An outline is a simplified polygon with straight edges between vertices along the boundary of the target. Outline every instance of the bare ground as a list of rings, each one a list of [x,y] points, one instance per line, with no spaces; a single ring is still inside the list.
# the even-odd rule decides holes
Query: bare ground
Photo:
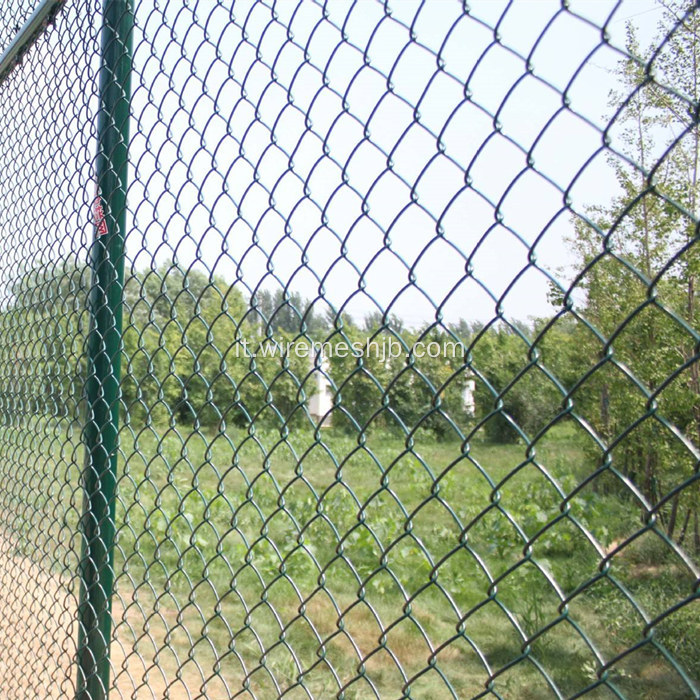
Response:
[[[19,552],[10,540],[2,538],[0,542],[0,696],[5,700],[72,700],[75,694],[76,600],[68,578],[49,573],[44,568]],[[113,613],[118,633],[112,647],[113,683],[112,695],[116,698],[151,699],[168,698],[174,700],[197,697],[205,679],[193,664],[184,664],[177,674],[178,662],[165,656],[155,659],[157,649],[164,641],[156,623],[144,637],[151,649],[144,659],[134,651],[135,629],[143,633],[144,614],[124,613],[124,606],[116,600]],[[207,687],[208,698],[229,697],[223,688],[217,690],[211,682]]]

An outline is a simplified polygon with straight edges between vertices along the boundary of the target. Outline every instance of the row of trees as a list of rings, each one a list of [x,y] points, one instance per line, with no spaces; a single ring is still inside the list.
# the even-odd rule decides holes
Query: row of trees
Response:
[[[445,437],[462,435],[484,418],[487,437],[504,442],[518,439],[521,430],[533,434],[558,412],[562,393],[534,364],[527,370],[529,346],[535,327],[524,324],[459,324],[408,329],[397,319],[376,314],[357,323],[347,315],[317,314],[305,298],[266,290],[251,299],[222,278],[168,262],[153,270],[131,270],[125,279],[123,315],[122,400],[125,416],[135,421],[176,422],[214,429],[223,425],[298,426],[309,422],[309,400],[317,390],[316,373],[325,375],[333,397],[333,424],[350,430],[373,429],[405,431],[420,427]],[[54,268],[46,267],[24,274],[12,293],[16,301],[3,315],[6,342],[20,361],[6,377],[3,395],[9,413],[20,399],[27,412],[77,417],[84,374],[83,349],[89,321],[85,307],[90,275],[87,269],[73,261]],[[570,335],[574,326],[546,336],[547,348],[559,344],[555,337]],[[471,382],[476,384],[476,414],[465,399]],[[442,351],[432,358],[424,349],[430,342]],[[310,352],[295,352],[293,344],[305,343]],[[410,352],[418,342],[423,344],[423,354]],[[339,343],[349,350],[335,355]],[[369,348],[359,356],[354,348]]]
[[[446,331],[402,331],[400,335],[392,323],[383,324],[380,318],[368,319],[360,326],[347,316],[316,315],[304,298],[265,291],[250,299],[223,280],[192,270],[186,272],[176,265],[166,264],[153,273],[134,272],[125,286],[125,300],[128,310],[124,342],[126,364],[122,399],[130,415],[194,423],[198,427],[213,427],[225,424],[299,427],[310,422],[309,401],[318,389],[317,374],[323,374],[333,395],[332,424],[356,431],[368,425],[382,429],[412,429],[433,408],[436,415],[427,417],[426,426],[444,435],[450,427],[438,413],[439,405],[448,405],[458,420],[466,418],[463,396],[469,373],[459,357],[425,358],[406,365],[405,359],[383,357],[381,352],[368,352],[359,358],[352,352],[336,354],[332,350],[340,343],[349,348],[392,342],[409,347],[423,335],[438,340],[449,336]]]

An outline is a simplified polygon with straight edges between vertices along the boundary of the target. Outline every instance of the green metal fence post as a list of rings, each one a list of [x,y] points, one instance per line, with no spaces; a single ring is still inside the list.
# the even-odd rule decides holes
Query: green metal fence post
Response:
[[[88,356],[86,388],[87,412],[83,436],[86,454],[83,478],[84,502],[81,524],[83,547],[80,568],[81,592],[78,613],[79,626],[77,700],[102,700],[108,696],[110,671],[109,650],[111,631],[111,601],[114,577],[113,564],[114,524],[119,407],[120,355],[122,320],[121,310],[123,289],[130,98],[131,48],[133,19],[129,0],[104,0],[101,43],[100,98],[98,122],[97,191],[94,205],[95,234],[90,261],[93,279],[89,301],[91,324],[87,350]]]

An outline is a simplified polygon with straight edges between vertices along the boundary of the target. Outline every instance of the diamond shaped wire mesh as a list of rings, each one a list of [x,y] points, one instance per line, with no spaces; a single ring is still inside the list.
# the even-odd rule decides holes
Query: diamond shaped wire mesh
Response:
[[[22,26],[29,18],[39,3],[34,0],[16,0],[7,3],[6,7],[3,7],[3,16],[0,25],[0,51],[4,50],[10,43],[20,30]]]
[[[0,85],[0,581],[0,686],[5,697],[101,698],[700,698],[699,517],[700,380],[697,321],[700,16],[695,3],[580,2],[329,2],[69,0]],[[39,4],[16,0],[0,16],[0,53]],[[106,141],[110,127],[128,141],[128,162],[118,163],[120,143]],[[105,166],[118,183],[108,192]]]

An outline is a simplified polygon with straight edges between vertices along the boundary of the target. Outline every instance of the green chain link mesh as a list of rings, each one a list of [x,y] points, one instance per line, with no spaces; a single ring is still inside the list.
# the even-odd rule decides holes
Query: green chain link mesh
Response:
[[[98,137],[99,100],[101,1],[68,0],[0,85],[0,696],[8,698],[431,698],[698,698],[700,685],[699,523],[700,369],[698,298],[700,19],[695,3],[535,2],[133,0],[131,107],[124,241],[107,291],[90,257],[121,215],[96,196]],[[109,548],[111,518],[83,505],[96,452],[114,457],[104,434],[91,435],[99,401],[119,415],[113,563],[94,559],[93,537]],[[94,324],[116,288],[122,316],[118,405],[89,356],[91,330],[103,357],[110,351]],[[86,641],[86,612],[111,618],[108,674],[84,691],[78,660],[108,654]],[[0,18],[0,53],[41,3],[6,0]],[[112,612],[81,600],[81,579],[93,565]],[[92,473],[108,510],[109,477]],[[106,81],[129,97],[115,69]]]

